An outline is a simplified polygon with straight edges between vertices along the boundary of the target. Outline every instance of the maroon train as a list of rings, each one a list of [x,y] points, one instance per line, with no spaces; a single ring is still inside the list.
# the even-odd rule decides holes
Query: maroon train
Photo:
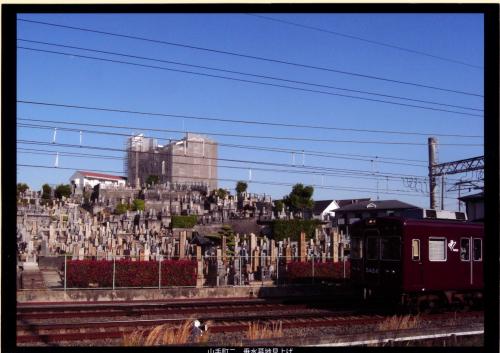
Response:
[[[430,308],[437,306],[468,306],[482,304],[483,276],[483,247],[484,225],[476,223],[445,220],[411,219],[396,217],[381,217],[358,221],[351,227],[351,283],[362,288],[365,299],[376,298],[394,299],[406,307]]]

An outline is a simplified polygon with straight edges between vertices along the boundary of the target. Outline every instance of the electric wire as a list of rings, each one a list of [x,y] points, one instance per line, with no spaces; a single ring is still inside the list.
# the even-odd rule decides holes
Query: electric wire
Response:
[[[363,97],[349,95],[324,91],[277,84],[224,76],[205,73],[155,66],[113,59],[108,59],[73,53],[68,53],[56,51],[17,46],[18,49],[52,54],[66,56],[74,58],[76,57],[80,58],[100,61],[118,64],[122,64],[153,69],[175,72],[194,75],[221,79],[239,82],[256,84],[273,87],[290,89],[304,92],[324,94],[325,95],[335,96],[360,100],[394,105],[420,109],[443,112],[455,114],[472,117],[482,118],[484,116],[480,114],[475,114],[457,111],[432,107],[428,107],[412,104],[403,103],[378,99]]]
[[[397,131],[361,129],[311,125],[292,124],[268,122],[252,120],[228,119],[184,115],[152,112],[147,112],[127,110],[114,108],[97,107],[46,102],[26,100],[16,100],[17,103],[32,105],[49,106],[65,108],[100,111],[117,113],[132,114],[155,117],[178,118],[193,120],[210,121],[216,121],[230,123],[251,124],[255,125],[274,126],[296,128],[301,128],[328,130],[380,133],[394,134],[427,136],[448,137],[473,138],[484,138],[483,136],[477,135],[443,134]]]
[[[329,176],[352,178],[370,180],[383,180],[387,179],[395,180],[399,180],[401,177],[386,176],[382,177],[365,175],[359,176],[353,174],[337,173],[317,171],[296,170],[269,168],[250,167],[252,171],[277,172],[282,173],[303,174],[328,177]],[[18,153],[57,156],[55,155],[64,156],[68,156],[82,158],[89,158],[122,160],[127,160],[127,157],[123,157],[104,155],[98,155],[79,153],[74,153],[62,151],[55,151],[35,149],[18,148]],[[234,166],[217,164],[218,168],[247,170],[250,168],[243,166]],[[176,161],[176,164],[194,166],[198,166],[201,164]]]
[[[351,160],[370,161],[377,160],[377,162],[400,165],[423,167],[428,167],[428,164],[423,165],[417,164],[385,161],[385,159],[390,160],[401,160],[426,163],[426,161],[421,160],[405,159],[381,156],[370,156],[355,154],[348,154],[330,153],[319,151],[315,151],[299,149],[281,148],[251,145],[238,145],[206,141],[204,143],[208,145],[214,145],[232,148],[239,148],[255,150],[259,150],[282,153],[303,153],[308,156],[315,156],[327,158],[347,159]],[[18,118],[19,121],[27,121],[53,123],[56,124],[98,127],[119,129],[132,130],[137,130],[161,132],[171,132],[172,130],[153,128],[138,127],[96,124],[62,121],[47,120],[39,119]],[[169,139],[164,137],[148,136],[154,138],[168,140],[172,141],[174,139]]]
[[[396,145],[415,146],[427,146],[427,143],[395,141],[375,141],[353,140],[343,140],[323,139],[288,136],[277,136],[255,135],[231,134],[206,132],[202,131],[191,131],[192,133],[210,135],[214,136],[235,137],[241,138],[262,139],[294,141],[323,142],[328,143],[345,143],[368,144]],[[104,134],[129,137],[131,134],[104,131],[73,128],[69,128],[46,125],[34,124],[18,123],[17,125],[21,127],[45,129],[52,129],[57,128],[63,131],[84,132],[98,134]],[[442,146],[480,147],[484,144],[472,144],[440,143],[441,147]],[[176,133],[185,133],[185,131],[179,130],[164,130],[166,131]],[[156,136],[148,136],[155,138],[163,138]]]
[[[393,173],[384,173],[354,169],[331,168],[327,167],[310,165],[301,165],[255,161],[232,159],[195,156],[173,154],[173,156],[177,156],[195,158],[201,158],[209,160],[223,161],[227,161],[235,163],[242,163],[258,165],[263,165],[283,167],[290,167],[296,169],[314,171],[320,171],[320,175],[328,172],[332,173],[336,173],[337,176],[342,175],[352,176],[356,175],[374,177],[379,177],[387,179],[401,179],[408,178],[416,182],[427,182],[427,177],[416,175]],[[131,151],[115,148],[94,146],[86,146],[70,144],[50,143],[41,141],[23,140],[18,140],[18,143],[25,144],[31,144],[47,146],[56,146],[72,148],[79,148],[112,151],[126,153]],[[132,151],[141,154],[152,154],[158,157],[158,154],[154,152],[144,151]],[[447,178],[447,182],[458,181],[458,179]],[[245,169],[251,169],[254,167],[248,167]]]
[[[251,167],[252,171],[277,172],[281,173],[281,172],[293,174],[305,174],[324,177],[332,176],[340,178],[347,178],[382,181],[391,179],[392,180],[400,180],[400,177],[385,176],[385,177],[362,175],[364,176],[359,176],[351,174],[326,172],[318,171],[288,170],[290,169],[263,168]],[[21,153],[56,156],[54,155],[84,158],[110,159],[119,160],[125,160],[128,158],[116,156],[91,154],[81,153],[76,153],[64,151],[23,148],[18,148],[16,152]],[[248,167],[240,166],[232,166],[218,164],[217,168],[248,170]],[[193,166],[197,166],[200,164],[194,163],[190,163],[177,161],[176,164]],[[448,186],[456,184],[448,180],[444,183]]]
[[[410,101],[414,102],[431,104],[456,108],[479,111],[485,111],[482,109],[462,106],[433,101],[412,98],[367,91],[366,91],[333,86],[329,85],[308,82],[288,79],[260,74],[255,74],[238,71],[217,68],[199,65],[187,64],[182,62],[172,61],[161,59],[114,52],[94,49],[67,45],[42,41],[28,40],[23,38],[19,38],[16,40],[23,42],[33,43],[59,47],[73,49],[82,50],[96,53],[113,55],[118,56],[164,63],[191,67],[229,73],[248,76],[267,79],[311,86],[345,91],[350,92],[372,95]]]
[[[364,190],[360,188],[341,187],[330,185],[321,185],[313,184],[309,185],[316,189],[338,190],[356,192],[361,192],[365,193],[369,190]],[[261,184],[279,186],[294,186],[294,183],[276,182],[268,181],[252,180],[248,180],[247,183],[252,184]],[[75,168],[67,167],[59,167],[39,165],[25,164],[17,164],[18,167],[22,167],[45,168],[56,170],[75,170]],[[395,192],[391,192],[380,190],[379,189],[378,194],[384,194],[408,196],[417,197],[427,197],[421,194],[417,195],[412,193],[407,193],[403,190],[395,190]],[[237,182],[242,180],[240,179],[214,178],[207,178],[190,176],[189,179],[214,180],[228,182]],[[86,169],[86,171],[107,173],[124,174],[121,172],[109,170]],[[376,193],[377,191],[369,188],[370,192]],[[174,175],[171,177],[181,177],[186,178],[186,176],[180,176]],[[451,200],[456,198],[444,197]]]
[[[346,38],[352,39],[386,47],[399,50],[404,51],[411,53],[425,56],[445,61],[463,65],[479,69],[483,69],[483,67],[479,65],[472,64],[462,61],[432,54],[417,50],[373,40],[368,39],[357,36],[339,32],[316,27],[308,25],[301,24],[287,20],[279,19],[272,17],[265,16],[261,14],[246,13],[246,15],[252,16],[263,19],[267,20],[286,24],[311,30],[327,33]]]
[[[382,177],[402,177],[419,178],[424,180],[427,178],[419,175],[384,172],[384,173],[356,169],[334,168],[306,164],[302,165],[298,165],[285,163],[268,162],[262,161],[245,160],[230,158],[211,157],[192,155],[186,155],[182,154],[172,154],[173,156],[195,158],[209,160],[261,165],[283,167],[298,169],[331,172],[340,172],[371,176],[372,175],[378,175]],[[125,149],[107,147],[84,145],[57,143],[19,139],[16,143],[26,144],[30,144],[46,146],[53,146],[75,148],[79,148],[94,149],[98,150],[120,152],[125,153],[129,151]],[[151,154],[157,156],[160,154],[154,152],[130,150],[132,152],[140,154]]]
[[[197,50],[240,57],[257,60],[289,65],[293,66],[338,73],[353,76],[401,84],[443,91],[472,96],[483,97],[483,95],[475,93],[467,92],[411,82],[392,79],[341,70],[291,62],[289,61],[274,59],[251,55],[196,46],[143,37],[116,33],[86,28],[79,27],[32,20],[17,18],[17,21],[55,27],[81,31],[97,34],[125,38],[159,44],[180,47]]]

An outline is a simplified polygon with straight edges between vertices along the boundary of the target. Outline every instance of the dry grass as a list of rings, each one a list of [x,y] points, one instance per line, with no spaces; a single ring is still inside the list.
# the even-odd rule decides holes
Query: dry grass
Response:
[[[413,316],[412,315],[400,316],[395,315],[386,319],[382,322],[377,325],[377,330],[382,331],[389,331],[403,329],[411,329],[420,327],[421,323],[419,315]]]
[[[208,338],[208,332],[206,332],[200,337],[192,339],[191,335],[192,325],[192,320],[188,320],[179,326],[173,326],[166,324],[154,327],[148,334],[148,330],[136,330],[128,334],[125,334],[123,338],[123,346],[151,346],[172,345],[193,343],[206,342]]]
[[[249,324],[247,335],[247,339],[252,340],[265,339],[283,337],[282,323],[280,320],[279,322],[275,322],[270,325],[268,324],[261,324],[258,322]]]

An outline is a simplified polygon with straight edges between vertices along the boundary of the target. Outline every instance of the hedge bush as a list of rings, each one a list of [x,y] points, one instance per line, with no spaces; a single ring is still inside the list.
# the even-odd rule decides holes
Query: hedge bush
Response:
[[[306,234],[306,240],[314,237],[315,229],[322,223],[318,220],[308,220],[295,219],[291,220],[273,220],[271,224],[271,229],[273,238],[277,241],[285,239],[290,237],[292,241],[298,241],[300,238],[300,234],[303,230]]]
[[[340,281],[344,279],[344,263],[340,261],[338,262],[327,262],[323,263],[319,262],[314,262],[314,281]],[[312,265],[310,261],[308,262],[291,262],[287,264],[287,268],[284,274],[290,283],[311,283],[312,279]],[[346,279],[350,279],[350,261],[345,261]]]
[[[67,287],[72,288],[87,288],[92,283],[97,284],[98,287],[112,287],[113,283],[113,261],[105,260],[68,260],[66,269]],[[159,269],[158,261],[133,261],[129,259],[116,260],[115,267],[115,287],[155,287],[159,285],[158,281]],[[161,286],[192,286],[196,285],[196,262],[189,260],[163,260],[161,263]]]
[[[194,227],[197,223],[197,216],[195,215],[188,215],[184,216],[180,215],[176,215],[172,216],[171,224],[171,228],[190,228]]]

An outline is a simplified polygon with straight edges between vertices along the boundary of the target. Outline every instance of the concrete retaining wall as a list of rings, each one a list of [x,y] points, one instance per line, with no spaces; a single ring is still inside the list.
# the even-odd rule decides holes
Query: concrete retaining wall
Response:
[[[66,290],[22,290],[17,292],[17,302],[48,302],[52,301],[56,302],[71,301],[109,301],[156,300],[189,299],[216,298],[229,298],[233,297],[244,298],[267,298],[289,296],[289,297],[300,296],[309,296],[324,295],[332,292],[332,288],[320,287],[247,287],[243,287],[193,288],[195,287],[175,288],[149,289],[124,289],[110,290],[106,289]]]

